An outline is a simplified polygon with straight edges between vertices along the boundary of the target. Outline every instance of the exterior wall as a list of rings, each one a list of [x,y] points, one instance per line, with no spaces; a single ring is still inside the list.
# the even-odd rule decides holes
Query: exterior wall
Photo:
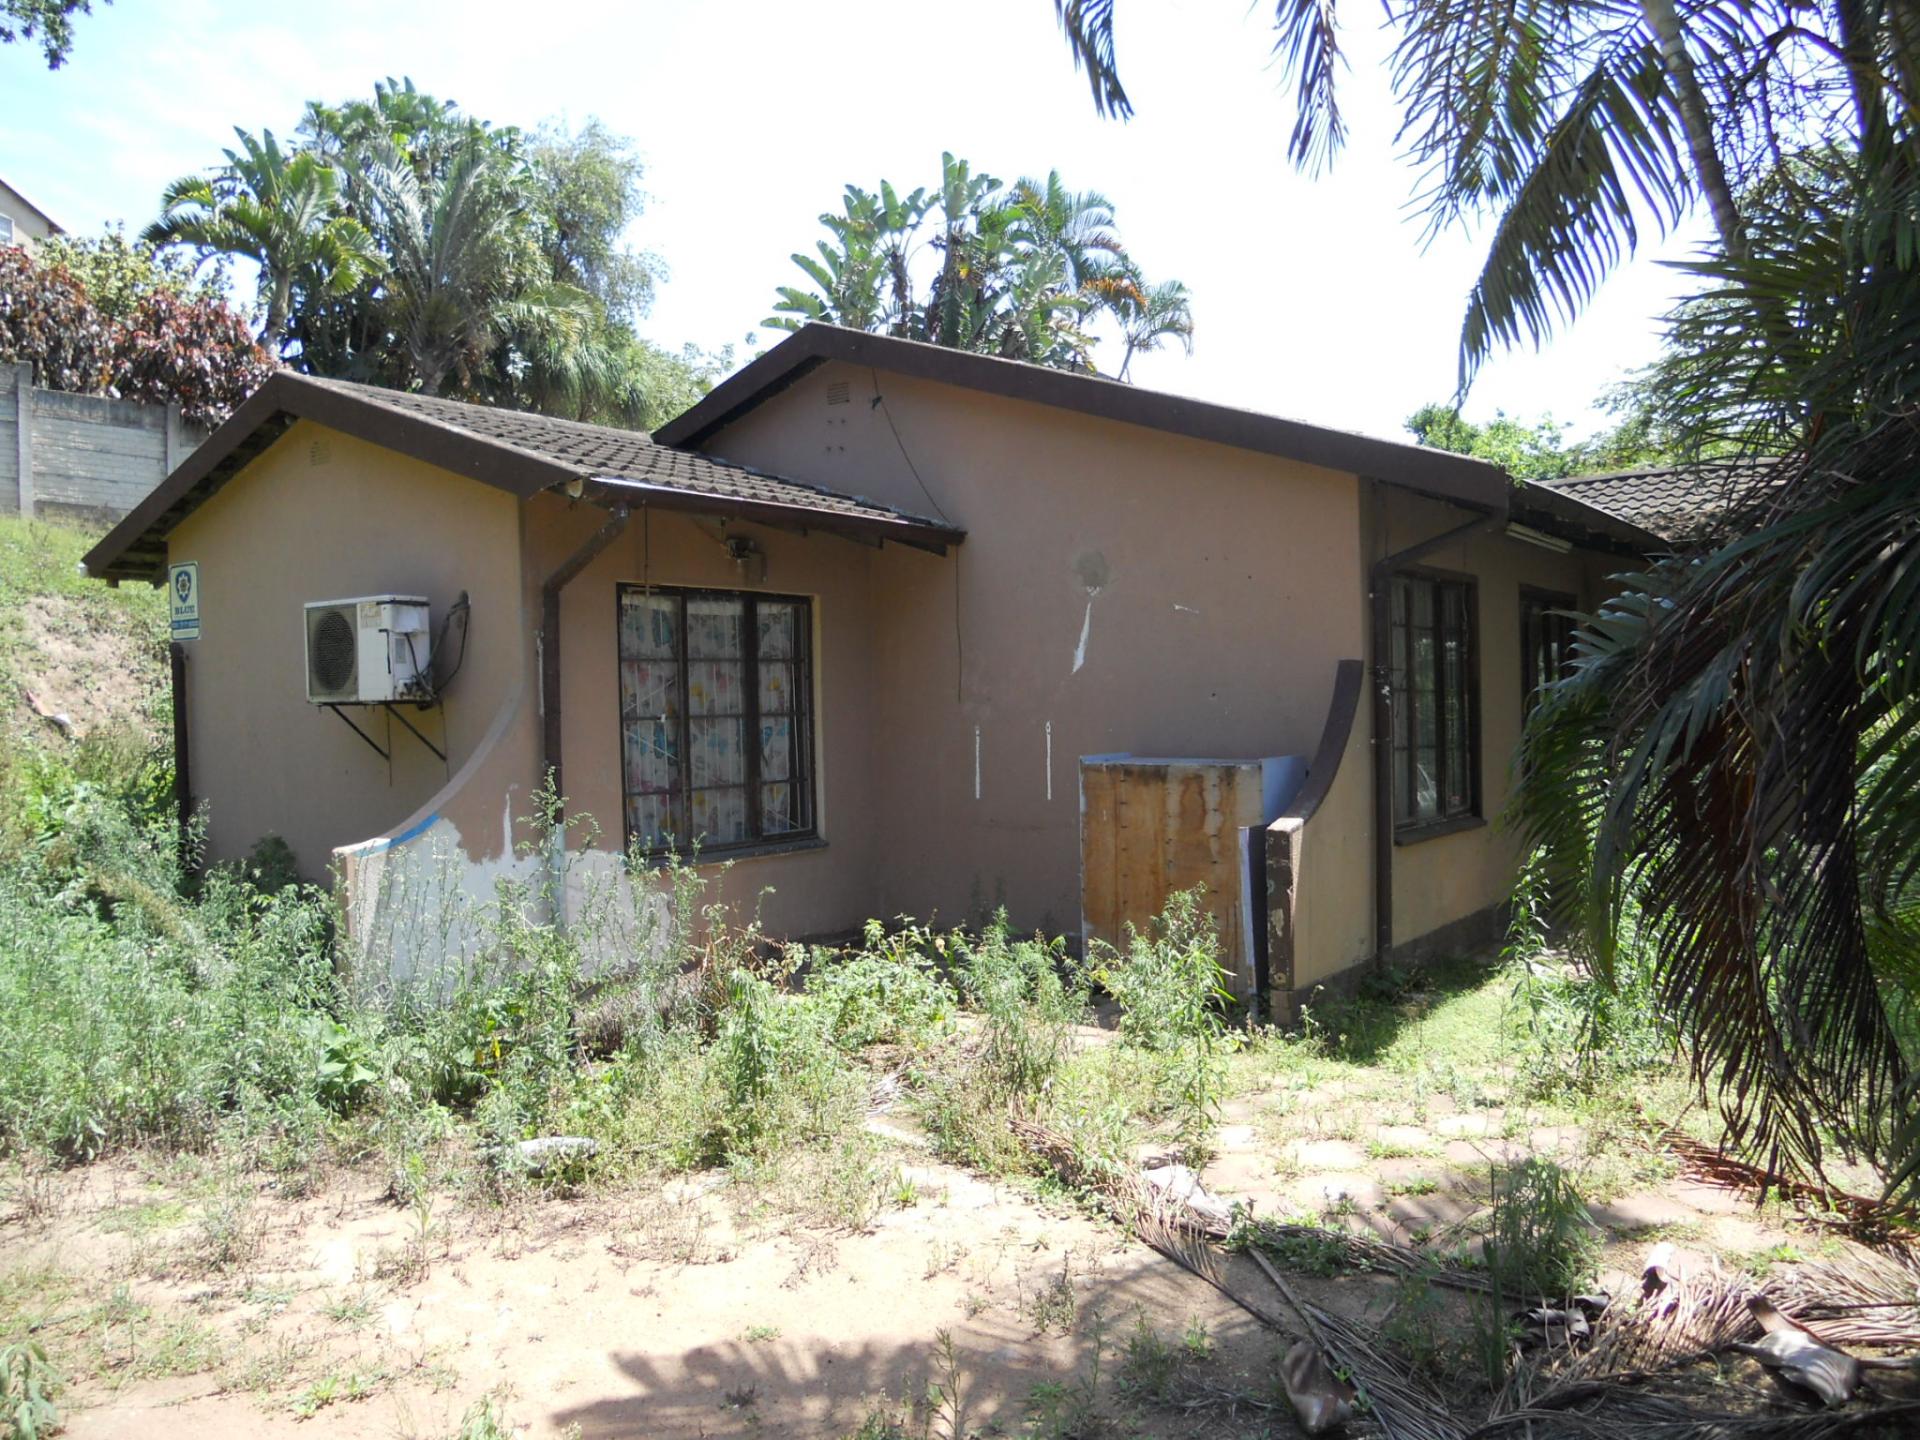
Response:
[[[734,860],[724,873],[715,868],[716,894],[761,917],[771,933],[792,936],[821,935],[850,929],[883,910],[875,876],[878,854],[902,828],[918,822],[911,794],[888,798],[876,791],[877,702],[895,683],[874,661],[873,549],[832,535],[792,533],[665,512],[650,517],[636,508],[621,536],[568,585],[561,595],[564,784],[571,816],[591,816],[600,831],[594,847],[609,854],[624,847],[616,619],[617,587],[624,583],[748,590],[808,596],[813,602],[816,799],[820,845]],[[607,512],[546,495],[528,505],[528,566],[536,577],[551,575],[605,522]],[[765,571],[748,583],[723,547],[727,535],[748,535],[765,555]],[[908,551],[902,563],[938,582],[950,560]],[[577,831],[568,840],[577,849],[586,837]]]
[[[201,638],[186,642],[191,777],[195,799],[206,806],[210,858],[235,859],[268,832],[284,837],[308,877],[324,877],[332,851],[394,827],[440,790],[487,742],[503,707],[525,693],[532,642],[521,586],[519,501],[505,493],[302,420],[182,523],[169,539],[169,559],[201,565]],[[334,715],[305,700],[305,603],[388,592],[429,596],[435,628],[461,590],[469,592],[471,608],[466,657],[441,708],[404,713],[449,754],[445,765],[380,709],[349,710],[392,756],[385,762]],[[508,774],[530,788],[538,769],[525,754],[492,782],[483,826],[470,820],[462,839],[471,860],[499,859],[508,847],[503,818],[517,801]]]
[[[0,214],[11,218],[14,237],[10,243],[31,250],[37,242],[44,240],[56,230],[46,216],[4,181],[0,181]]]
[[[1606,576],[1630,562],[1583,550],[1565,556],[1510,537],[1496,527],[1422,556],[1419,567],[1471,575],[1477,583],[1480,745],[1481,826],[1395,846],[1393,861],[1393,939],[1396,950],[1509,900],[1519,844],[1502,819],[1509,799],[1522,724],[1523,679],[1519,609],[1522,586],[1572,594],[1582,608],[1594,607],[1608,588]],[[1370,522],[1369,555],[1379,558],[1458,525],[1470,516],[1463,512],[1396,493]]]
[[[98,521],[118,518],[134,508],[205,436],[182,423],[173,409],[112,399],[50,391],[32,387],[30,366],[0,368],[0,508],[43,516],[63,516]]]
[[[871,757],[879,834],[862,913],[966,921],[1005,905],[1015,925],[1071,934],[1079,929],[1077,757],[1121,752],[1231,759],[1310,753],[1324,725],[1337,661],[1363,654],[1360,488],[1354,476],[896,375],[873,376],[867,369],[825,364],[706,442],[712,453],[922,513],[941,512],[970,535],[944,562],[892,545],[872,556]],[[849,403],[829,404],[834,385],[845,385]],[[827,674],[841,657],[822,649]]]

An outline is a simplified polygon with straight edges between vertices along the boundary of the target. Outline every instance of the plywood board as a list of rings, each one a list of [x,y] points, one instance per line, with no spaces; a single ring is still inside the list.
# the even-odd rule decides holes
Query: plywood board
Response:
[[[1199,889],[1221,935],[1222,959],[1237,994],[1252,993],[1253,959],[1244,921],[1247,881],[1239,832],[1263,822],[1263,768],[1260,762],[1137,759],[1133,757],[1091,757],[1081,762],[1083,942],[1123,946],[1128,925],[1146,931],[1175,892]]]

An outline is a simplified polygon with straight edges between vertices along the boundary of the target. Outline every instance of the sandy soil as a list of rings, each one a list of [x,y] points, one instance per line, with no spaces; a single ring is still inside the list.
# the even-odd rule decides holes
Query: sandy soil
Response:
[[[620,1196],[537,1200],[506,1212],[400,1209],[366,1175],[337,1175],[321,1195],[293,1201],[259,1188],[240,1226],[242,1262],[221,1273],[205,1266],[208,1182],[173,1166],[110,1162],[43,1181],[34,1211],[0,1226],[0,1275],[50,1267],[74,1278],[68,1314],[104,1304],[146,1316],[123,1324],[83,1324],[95,1361],[68,1396],[69,1433],[79,1438],[189,1432],[203,1440],[284,1436],[449,1437],[472,1402],[490,1394],[521,1435],[603,1437],[836,1436],[950,1378],[939,1337],[951,1336],[964,1432],[1020,1431],[1036,1386],[1084,1381],[1099,1346],[1106,1403],[1134,1433],[1175,1436],[1293,1434],[1291,1420],[1256,1407],[1175,1412],[1129,1401],[1117,1384],[1118,1355],[1142,1319],[1174,1343],[1192,1324],[1206,1328],[1214,1356],[1194,1372],[1219,1389],[1271,1400],[1280,1341],[1204,1283],[1098,1220],[928,1159],[896,1117],[873,1122],[898,1143],[895,1199],[860,1234],[805,1227],[721,1174]],[[1461,1112],[1442,1096],[1422,1106],[1423,1124],[1342,1124],[1343,1136],[1315,1135],[1345,1102],[1338,1085],[1301,1091],[1278,1084],[1230,1105],[1206,1179],[1213,1189],[1281,1217],[1308,1213],[1398,1239],[1432,1237],[1473,1213],[1486,1160],[1529,1150],[1579,1159],[1588,1139],[1573,1127],[1509,1137],[1497,1106]],[[1626,1285],[1653,1239],[1746,1255],[1786,1241],[1788,1232],[1724,1191],[1675,1183],[1596,1203],[1614,1285]],[[1394,1283],[1378,1275],[1300,1281],[1320,1303],[1377,1324],[1394,1305]]]
[[[16,695],[9,697],[15,725],[50,733],[82,734],[124,726],[146,735],[151,731],[150,705],[153,685],[164,681],[164,666],[157,666],[138,639],[122,626],[97,620],[87,609],[60,596],[39,596],[28,599],[18,614],[23,636],[16,652]]]

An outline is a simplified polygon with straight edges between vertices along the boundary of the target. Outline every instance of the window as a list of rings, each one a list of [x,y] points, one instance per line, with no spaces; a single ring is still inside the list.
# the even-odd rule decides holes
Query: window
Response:
[[[14,224],[10,216],[0,213],[0,244],[12,244],[14,240]]]
[[[1522,587],[1520,594],[1522,681],[1522,718],[1531,713],[1540,689],[1567,674],[1571,668],[1574,621],[1569,613],[1578,603],[1574,596]]]
[[[623,794],[627,843],[650,852],[697,845],[706,851],[810,837],[815,833],[813,778],[810,603],[804,599],[728,592],[621,586],[618,596]]]
[[[1478,803],[1475,626],[1475,594],[1472,581],[1405,572],[1393,578],[1391,601],[1391,674],[1395,827],[1409,831],[1477,815]]]

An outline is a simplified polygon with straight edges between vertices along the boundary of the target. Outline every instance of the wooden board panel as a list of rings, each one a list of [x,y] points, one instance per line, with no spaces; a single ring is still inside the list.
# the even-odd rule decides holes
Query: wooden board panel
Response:
[[[1081,762],[1083,943],[1125,944],[1127,926],[1148,930],[1173,893],[1199,888],[1220,932],[1223,962],[1238,994],[1252,992],[1252,959],[1241,922],[1246,883],[1240,848],[1240,829],[1262,823],[1262,769],[1258,763],[1118,759]]]

